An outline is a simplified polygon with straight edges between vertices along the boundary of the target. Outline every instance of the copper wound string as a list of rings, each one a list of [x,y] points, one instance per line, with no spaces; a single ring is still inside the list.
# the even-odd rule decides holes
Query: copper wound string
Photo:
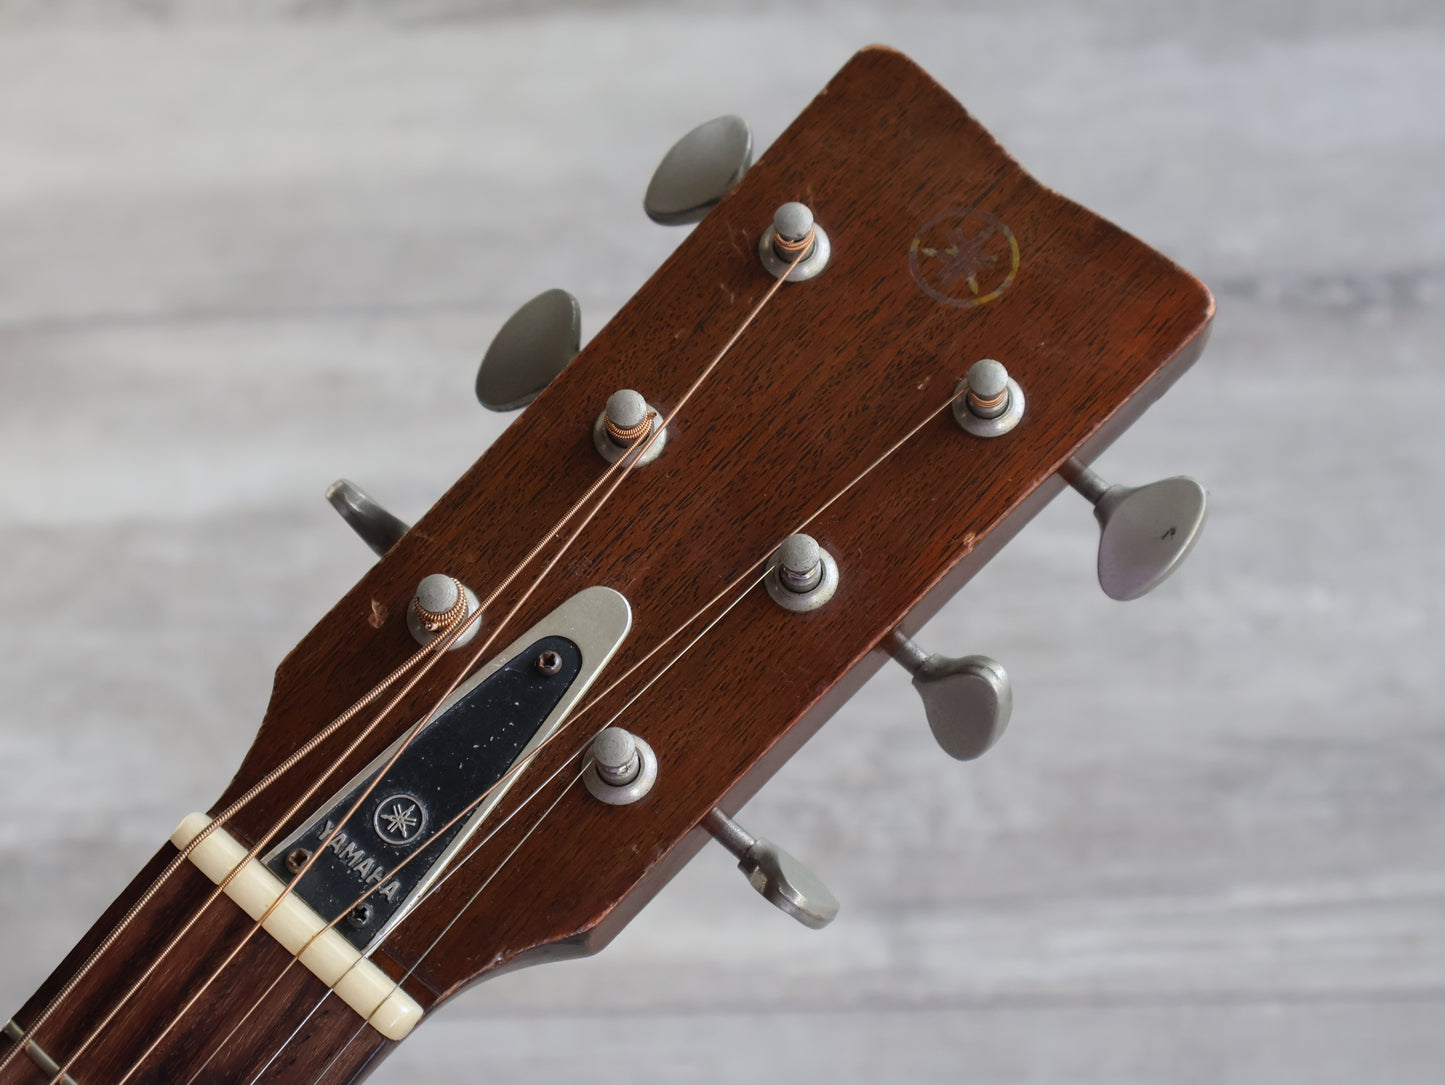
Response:
[[[208,836],[370,704],[419,661],[431,655],[435,656],[421,674],[426,674],[450,645],[485,609],[480,605],[475,615],[434,642],[417,651],[376,686],[213,819],[168,865],[51,1001],[10,1052],[0,1059],[0,1071],[5,1068],[75,989],[99,959],[109,950],[175,871]],[[223,893],[236,874],[233,870],[215,889],[194,915],[169,942],[101,1024],[95,1027],[82,1043],[82,1051],[148,977],[213,902]],[[552,529],[522,560],[523,567],[541,548],[596,491],[618,465],[612,463]],[[344,762],[391,709],[388,704],[299,801],[306,802],[340,762]],[[259,855],[277,830],[273,830],[247,853],[246,862]],[[488,598],[488,603],[511,582],[521,569],[519,565]],[[77,1050],[52,1080],[57,1082],[78,1055]],[[296,813],[295,807],[280,819],[283,823]],[[402,696],[414,686],[415,680],[403,690]]]
[[[811,523],[829,507],[910,439],[930,421],[952,404],[956,396],[947,400],[918,423],[878,457],[866,468],[799,525],[799,531]],[[647,658],[656,652],[681,631],[681,627],[654,648]],[[734,580],[734,584],[725,589],[711,602],[703,608],[704,612],[714,602],[726,594],[738,582]],[[604,695],[610,692],[628,676],[624,675],[605,690]],[[645,658],[636,665],[634,669],[646,662]],[[588,705],[579,711],[579,715],[587,709]]]
[[[655,646],[647,655],[612,683],[600,694],[586,704],[560,729],[541,744],[533,756],[554,739],[560,737],[563,730],[575,723],[585,713],[623,683],[669,642],[677,636],[700,615],[705,613],[724,597],[736,588],[746,576],[755,571],[767,558],[766,554],[715,596],[696,613]],[[958,395],[954,395],[928,414],[901,437],[878,456],[864,469],[799,524],[796,530],[801,531],[812,523],[837,501],[846,494],[893,454],[907,443],[940,414],[952,406]],[[613,715],[610,722],[615,722],[655,681],[724,617],[762,578],[755,581],[706,627],[647,683],[637,691],[619,711]],[[473,845],[466,855],[454,860],[450,869],[418,900],[418,905],[438,889],[457,870],[466,864],[502,827],[500,823],[482,839]],[[528,803],[560,774],[569,762],[564,762],[559,768],[523,800],[522,806]],[[342,1055],[364,1028],[366,1023],[363,1021],[346,1044],[341,1047],[332,1061],[333,1066],[336,1059]],[[397,987],[414,973],[415,969],[436,944],[434,941],[420,960],[396,983]],[[325,998],[312,1009],[306,1018],[309,1019],[324,1002]],[[574,756],[580,755],[586,748],[586,742],[575,752]],[[353,903],[352,907],[364,900],[369,892]],[[485,798],[485,794],[475,802],[480,803]],[[499,867],[492,877],[501,872]],[[508,819],[513,815],[509,814]],[[458,920],[454,919],[453,924]]]
[[[219,826],[242,808],[266,787],[372,702],[419,660],[431,656],[430,662],[386,705],[363,731],[266,835],[249,851],[243,864],[252,860],[265,848],[284,824],[299,811],[301,805],[310,800],[330,776],[359,746],[395,706],[442,657],[445,651],[470,625],[538,552],[548,539],[554,536],[616,469],[624,474],[630,465],[624,458],[610,465],[542,540],[522,559],[522,563],[498,586],[476,612],[431,644],[422,648],[340,717],[335,720],[217,817],[173,859],[147,891],[128,912],[122,922],[92,954],[83,967],[54,999],[25,1035],[26,1042],[80,982],[83,977],[156,893],[167,878],[177,870],[194,849]],[[163,959],[195,924],[203,913],[224,891],[239,870],[239,865],[213,891],[201,907],[161,951],[153,962],[126,992],[102,1022],[92,1028],[79,1047],[60,1068],[52,1081],[53,1085],[67,1072],[69,1067],[157,968]],[[463,674],[467,673],[501,630],[501,624],[477,652]],[[17,1054],[23,1044],[18,1044],[0,1064],[0,1070]],[[304,874],[304,870],[296,876],[298,880]]]
[[[319,844],[278,897],[202,986],[177,1013],[117,1084],[123,1085],[200,996],[235,957],[240,950],[261,927],[265,920],[293,889],[372,791],[430,717],[465,675],[473,669],[500,630],[500,625],[485,644],[476,651],[466,667],[439,699],[436,706],[415,725],[405,741],[375,776],[345,815],[326,838]],[[694,395],[785,282],[787,276],[781,276],[774,281],[730,337],[689,386],[660,424],[652,427],[640,445],[634,444],[627,454],[613,466],[622,465],[616,480],[605,492],[595,508],[590,511],[564,545],[543,570],[539,577],[507,615],[507,621],[513,616],[560,558],[568,545],[578,537],[587,524],[603,506],[633,467]],[[513,577],[508,577],[477,610],[482,613]],[[56,1085],[66,1067],[62,1067],[51,1085]],[[800,253],[793,263],[794,267],[802,257]],[[541,548],[540,541],[531,553]],[[477,619],[475,614],[468,621]],[[561,728],[552,737],[561,733]],[[271,832],[273,836],[279,827]],[[646,420],[651,420],[650,412]],[[609,472],[604,472],[604,480]]]
[[[421,895],[412,906],[413,911],[432,896],[453,874],[471,860],[515,816],[581,756],[598,733],[618,720],[673,666],[705,636],[763,580],[759,576],[741,592],[686,645],[654,674],[603,724],[587,737],[581,745],[511,811],[470,847],[466,854],[452,859],[443,875]],[[441,836],[466,817],[497,789],[531,766],[542,749],[578,721],[583,714],[600,702],[664,646],[711,608],[720,598],[716,597],[687,619],[647,655],[605,690],[579,709],[522,761],[512,767],[450,820],[432,833],[431,840]],[[277,976],[188,1082],[193,1081],[267,997],[310,945],[378,890],[379,886],[371,886],[339,912],[325,927],[310,938],[285,965]],[[427,844],[423,843],[389,873],[396,874],[424,851]],[[324,996],[293,1031],[293,1037],[325,1002]]]
[[[640,450],[635,446],[613,466],[621,465],[616,479],[603,495],[596,507],[588,514],[563,546],[563,551],[579,536],[587,524],[606,502],[641,456],[659,436],[693,396],[739,339],[786,280],[786,276],[777,278],[722,347],[683,394],[661,423],[653,428],[641,445]],[[117,1085],[121,1085],[144,1061],[185,1012],[189,1009],[239,951],[261,926],[264,921],[284,897],[288,895],[320,852],[319,848],[285,888],[277,902],[272,904],[242,941],[222,963],[220,967],[173,1018],[161,1033],[146,1050]],[[523,561],[493,592],[482,606],[478,608],[478,613],[483,612],[497,596],[520,572],[525,565],[541,548],[551,536],[555,534],[597,488],[605,482],[610,473],[610,468],[569,511],[560,525],[536,544]],[[94,1027],[84,1040],[79,1049],[70,1056],[52,1080],[52,1085],[56,1085],[77,1057],[94,1039],[120,1008],[119,1004],[101,1024]],[[370,726],[375,727],[395,705],[437,662],[434,658],[379,715]],[[560,550],[540,575],[538,579],[508,615],[508,620],[517,611],[541,581],[561,557]],[[371,789],[379,782],[386,769],[390,767],[391,761],[384,768],[347,814],[348,819],[369,794]],[[487,649],[503,625],[499,625],[493,632],[492,637],[477,651],[469,662],[467,670],[471,669]],[[428,713],[411,733],[393,757],[392,762],[403,751],[430,714]],[[279,829],[278,824],[247,858],[252,858],[266,845]],[[463,671],[442,695],[443,700],[461,680],[467,671]],[[121,1005],[130,997],[143,981],[137,982],[122,999]],[[333,830],[332,837],[342,830],[345,820]],[[168,952],[174,946],[175,940],[162,953]],[[33,1034],[38,1025],[27,1032],[27,1037]],[[327,844],[329,841],[323,841],[321,848]],[[476,619],[475,613],[468,622]],[[288,813],[287,818],[293,815]]]
[[[689,642],[639,688],[632,695],[587,741],[622,717],[640,698],[713,629],[762,582],[766,574],[755,579],[714,618],[695,635]],[[799,524],[794,533],[806,527],[915,435],[939,414],[950,407],[957,397],[955,393],[943,405],[931,412],[894,444],[869,464],[865,470],[854,478]],[[634,672],[651,656],[650,655],[628,670],[619,680],[577,712],[536,749],[527,761],[513,767],[513,771],[520,771],[526,768],[547,743],[558,737],[585,712],[596,704],[621,682]],[[463,856],[453,861],[446,872],[422,894],[418,901],[418,905],[435,893],[484,846],[501,826],[499,825],[486,837],[477,843]],[[773,551],[770,550],[746,571],[675,630],[658,647],[660,648],[713,606],[727,592],[734,588],[741,580],[764,564]],[[455,925],[478,898],[483,885],[419,957],[417,963],[396,983],[396,987],[409,978],[442,937]],[[557,770],[523,801],[528,801],[555,778],[569,762],[564,761],[562,767]],[[506,775],[489,788],[466,809],[471,809],[481,802],[506,779]],[[354,907],[376,890],[373,886],[348,908]],[[464,811],[439,832],[443,832],[468,812]],[[578,755],[587,748],[585,742],[577,751]],[[492,877],[501,871],[499,866]],[[339,922],[340,916],[331,923]]]
[[[637,460],[630,454],[609,467],[601,478],[605,480],[620,463],[616,479],[540,572],[531,585],[483,641],[438,697],[435,703],[408,729],[403,740],[341,818],[294,874],[275,901],[269,905],[210,975],[176,1012],[115,1085],[124,1085],[185,1015],[223,973],[310,869],[384,778],[389,770],[408,748],[446,698],[476,666],[508,624],[606,502]],[[389,702],[352,746],[326,772],[325,780],[430,670],[430,666],[421,671]],[[57,1085],[68,1067],[114,1016],[143,981],[144,977],[132,987],[101,1024],[95,1027],[57,1073],[49,1085]],[[319,789],[322,780],[318,780],[268,832],[263,841],[246,857],[248,862],[275,837],[281,829]],[[450,645],[470,623],[478,619],[516,575],[516,570],[487,597],[471,616],[447,633],[445,644]],[[595,482],[583,500],[596,490]],[[540,543],[527,557],[540,550]],[[568,512],[568,519],[580,502]],[[561,528],[554,528],[549,537]],[[174,940],[165,951],[174,947]]]
[[[65,985],[50,1001],[33,1024],[16,1043],[15,1047],[0,1060],[1,1072],[16,1055],[30,1044],[31,1038],[59,1006],[75,989],[98,960],[118,939],[159,890],[166,880],[215,829],[244,807],[262,791],[353,718],[407,671],[433,649],[429,646],[417,651],[345,712],[286,759],[217,816],[175,856]],[[231,880],[229,876],[202,906],[201,911],[217,898]],[[176,938],[182,937],[199,916],[198,912]]]
[[[28,1048],[32,1038],[136,918],[174,872],[213,831],[245,807],[257,795],[363,710],[420,660],[435,652],[434,658],[421,673],[426,674],[450,644],[478,617],[472,614],[460,629],[450,631],[444,638],[419,650],[340,716],[335,719],[216,817],[170,862],[49,1003],[7,1054],[0,1058],[0,1071],[4,1070],[22,1050]],[[623,475],[631,467],[621,459],[608,467],[547,534],[540,539],[477,610],[479,615],[557,532],[561,530],[581,506],[589,500],[619,466]],[[190,921],[182,928],[132,988],[123,995],[118,1010],[201,915],[220,896],[234,877],[234,871],[217,886]],[[345,760],[389,711],[390,705],[375,718],[361,737],[336,760],[305,798],[309,798],[338,763]],[[246,862],[255,858],[274,835],[275,829],[246,855]],[[57,1082],[77,1055],[72,1055],[53,1080]],[[114,1016],[114,1012],[92,1031],[97,1032]],[[87,1045],[95,1038],[88,1035],[83,1044]],[[283,817],[282,822],[292,817],[293,811]]]
[[[817,520],[824,512],[844,496],[941,414],[948,410],[966,389],[961,388],[936,408],[931,411],[873,460],[859,473],[798,524],[793,533],[800,532]],[[704,613],[742,581],[747,576],[758,569],[771,556],[771,551],[757,561],[706,604],[702,609],[671,634],[636,665],[623,675],[600,695],[581,709],[568,723],[575,722],[580,715],[614,689],[658,650],[690,624],[699,614]],[[411,977],[441,940],[472,906],[486,887],[501,871],[500,865],[437,936],[399,980],[394,982],[393,990],[398,989],[407,979]],[[484,846],[501,826],[499,825],[463,857],[455,861],[450,869],[419,899],[418,904],[431,895]],[[708,632],[763,579],[759,578],[691,641],[663,670],[669,668]],[[330,1069],[364,1030],[367,1023],[363,1020],[349,1039],[341,1047],[316,1080],[321,1082]],[[609,723],[617,719],[662,675],[660,673],[643,686],[611,719]],[[567,761],[523,801],[526,802],[547,786],[566,767]],[[568,724],[564,724],[547,742],[559,736]],[[324,999],[307,1016],[308,1020],[324,1003]],[[528,833],[529,837],[540,824],[540,820]],[[579,753],[586,748],[585,744],[579,748]],[[516,853],[515,847],[507,858]],[[538,746],[538,753],[546,743]],[[556,801],[548,812],[556,806]]]

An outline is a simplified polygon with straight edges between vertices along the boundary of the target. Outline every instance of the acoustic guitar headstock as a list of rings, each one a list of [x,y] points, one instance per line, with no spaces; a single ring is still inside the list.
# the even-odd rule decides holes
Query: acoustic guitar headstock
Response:
[[[282,663],[259,736],[213,814],[236,802],[418,653],[417,637],[457,636],[455,650],[434,652],[226,819],[234,839],[299,867],[341,862],[331,802],[408,744],[419,723],[478,688],[473,655],[549,677],[539,638],[570,629],[585,679],[533,713],[551,729],[523,734],[466,845],[431,870],[418,902],[358,944],[424,1008],[501,968],[600,948],[713,833],[741,856],[755,885],[811,926],[828,921],[828,895],[784,854],[760,848],[728,818],[891,655],[913,671],[939,741],[958,758],[982,754],[1008,722],[1008,679],[992,660],[930,657],[907,638],[1069,482],[1093,501],[1105,528],[1099,575],[1121,599],[1147,591],[1178,563],[1203,518],[1202,490],[1182,479],[1131,492],[1105,486],[1085,467],[1201,353],[1214,306],[1206,288],[1159,253],[1032,179],[959,104],[904,56],[876,47],[859,53],[750,169],[747,129],[725,118],[689,137],[664,163],[647,199],[655,219],[700,222],[666,263],[579,353],[575,301],[557,291],[535,300],[499,335],[477,389],[491,407],[530,406],[414,527],[388,518],[353,487],[338,485],[331,498],[383,556]],[[409,847],[408,833],[440,819],[442,784],[391,786],[384,774],[370,799],[381,838]],[[460,583],[482,612],[464,634],[448,615]],[[308,851],[307,832],[333,832]],[[348,869],[363,869],[356,837]]]

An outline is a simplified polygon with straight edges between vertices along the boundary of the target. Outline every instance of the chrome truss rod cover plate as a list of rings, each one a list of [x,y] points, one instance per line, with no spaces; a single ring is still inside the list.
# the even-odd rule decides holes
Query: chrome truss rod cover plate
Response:
[[[342,819],[406,738],[401,736],[264,858],[265,865],[287,883],[314,851],[330,841],[296,886],[295,893],[328,921],[346,914],[334,928],[363,951],[400,923],[523,773],[508,771],[527,761],[541,743],[555,733],[620,645],[631,626],[631,609],[623,595],[607,587],[592,587],[572,597],[460,685],[428,721],[348,821]],[[469,813],[444,829],[491,787],[491,792]],[[353,902],[370,889],[364,904],[351,911]]]

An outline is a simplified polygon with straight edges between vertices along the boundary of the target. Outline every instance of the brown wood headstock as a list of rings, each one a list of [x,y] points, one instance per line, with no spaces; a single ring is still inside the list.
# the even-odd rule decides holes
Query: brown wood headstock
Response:
[[[836,559],[841,583],[831,603],[804,614],[782,609],[757,585],[617,719],[656,749],[661,768],[654,790],[632,806],[600,804],[565,770],[385,939],[374,959],[427,1006],[502,966],[598,949],[702,845],[704,816],[741,805],[886,658],[879,646],[894,628],[920,625],[1064,485],[1058,471],[1070,456],[1088,463],[1198,357],[1213,311],[1212,297],[1199,282],[1144,244],[1036,182],[941,88],[903,56],[875,47],[854,58],[639,292],[421,521],[351,590],[282,663],[260,734],[216,811],[245,791],[416,650],[403,616],[421,577],[443,571],[484,594],[516,567],[607,468],[593,446],[592,427],[609,395],[628,386],[667,413],[776,281],[759,262],[758,239],[784,201],[806,202],[831,237],[831,262],[816,279],[783,284],[668,428],[662,456],[631,471],[502,633],[497,651],[568,597],[596,584],[614,588],[630,601],[635,625],[595,689],[603,691],[678,628],[687,631],[594,705],[577,727],[543,749],[496,815],[498,820],[556,768],[579,765],[587,738],[648,683],[721,607],[687,625],[720,592],[829,501],[807,530]],[[1026,392],[1027,408],[1015,430],[994,439],[967,434],[944,407],[971,362],[998,358]],[[461,652],[445,655],[367,742],[329,777],[325,798],[429,711],[459,674]],[[339,734],[232,818],[229,830],[248,846],[270,836],[288,807],[345,746]],[[486,617],[508,610],[572,528],[548,544]],[[922,428],[888,457],[882,454],[921,422]]]

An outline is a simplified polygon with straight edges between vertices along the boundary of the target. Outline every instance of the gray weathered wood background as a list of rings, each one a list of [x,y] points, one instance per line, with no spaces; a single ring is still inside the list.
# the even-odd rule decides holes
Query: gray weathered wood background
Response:
[[[829,931],[809,933],[762,905],[713,846],[600,958],[509,976],[461,998],[402,1048],[375,1081],[406,1081],[1146,1083],[1438,1083],[1445,1058],[1444,528],[1445,11],[1433,0],[1391,2],[907,4],[356,3],[0,3],[0,1003],[17,1006],[185,811],[204,807],[225,781],[263,710],[273,664],[370,560],[320,498],[326,483],[347,474],[414,519],[505,424],[470,399],[474,361],[511,307],[551,284],[575,291],[594,332],[679,240],[642,219],[639,196],[656,159],[676,135],[719,111],[743,112],[764,148],[856,47],[878,39],[905,49],[954,91],[1036,174],[1176,257],[1215,287],[1220,316],[1205,360],[1098,465],[1120,481],[1193,472],[1212,487],[1213,521],[1188,569],[1154,596],[1124,607],[1092,584],[1093,523],[1085,503],[1066,493],[926,630],[930,647],[995,653],[1018,683],[1016,719],[1003,745],[974,766],[936,751],[900,669],[879,676],[746,811],[746,823],[811,860],[845,902]]]

